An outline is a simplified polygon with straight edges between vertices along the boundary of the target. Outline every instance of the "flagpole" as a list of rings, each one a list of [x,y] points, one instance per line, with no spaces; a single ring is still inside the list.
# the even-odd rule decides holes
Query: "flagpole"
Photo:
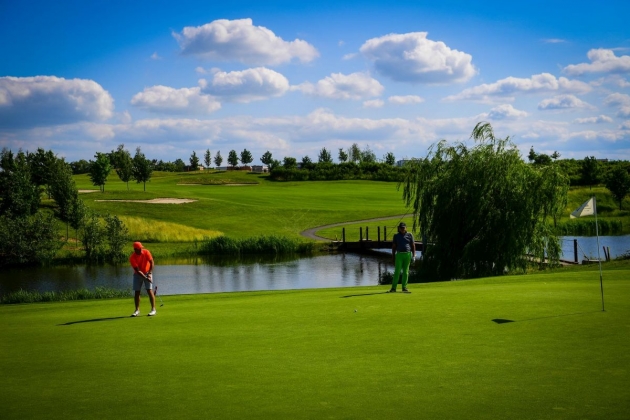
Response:
[[[600,284],[602,303],[602,311],[605,311],[604,300],[603,280],[602,275],[602,270],[600,252],[600,248],[598,228],[596,198],[597,197],[593,196],[593,203],[595,216],[596,226],[597,246],[600,277]]]

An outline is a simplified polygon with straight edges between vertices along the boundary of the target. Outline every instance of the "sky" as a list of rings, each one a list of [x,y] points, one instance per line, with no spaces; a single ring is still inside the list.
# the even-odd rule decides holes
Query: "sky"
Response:
[[[329,150],[336,162],[339,148],[346,150],[354,143],[381,158],[390,151],[399,159],[427,156],[429,147],[439,141],[468,142],[477,122],[491,122],[497,137],[510,137],[526,158],[531,146],[538,153],[560,153],[561,158],[601,158],[630,160],[630,4],[626,1],[439,1],[268,1],[60,0],[56,1],[0,0],[0,147],[18,150],[48,149],[69,161],[93,159],[95,152],[109,152],[122,144],[133,154],[138,146],[149,159],[188,161],[193,151],[201,158],[207,149],[226,158],[230,150],[250,150],[257,165],[264,151],[270,151],[275,159],[309,157],[315,162],[322,148]]]

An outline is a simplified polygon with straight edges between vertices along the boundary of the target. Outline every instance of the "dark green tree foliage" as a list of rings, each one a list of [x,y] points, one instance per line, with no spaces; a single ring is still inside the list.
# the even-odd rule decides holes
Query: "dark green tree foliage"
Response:
[[[557,262],[561,251],[559,238],[553,234],[553,228],[549,221],[559,217],[566,205],[566,197],[569,185],[567,177],[554,165],[540,167],[524,164],[516,147],[509,139],[496,139],[489,123],[479,123],[472,132],[476,144],[472,149],[461,143],[451,146],[443,141],[432,147],[426,158],[413,161],[406,166],[407,174],[402,184],[404,201],[414,209],[414,228],[427,237],[430,244],[424,256],[421,271],[432,279],[468,278],[502,274],[505,269],[525,269],[527,265],[526,253],[541,259],[545,256],[552,262]]]
[[[265,165],[269,165],[272,163],[273,159],[271,152],[267,151],[262,155],[262,156],[260,160]]]
[[[185,166],[186,166],[183,160],[178,158],[172,163],[174,168],[173,172],[182,172],[185,170]]]
[[[305,156],[302,158],[301,165],[301,169],[311,170],[314,169],[315,165],[309,156]]]
[[[605,185],[615,200],[619,205],[619,209],[622,210],[622,204],[624,199],[630,192],[630,174],[628,173],[628,169],[622,166],[617,166],[614,170],[609,173],[605,181]]]
[[[69,223],[73,205],[78,199],[78,191],[72,175],[72,171],[69,165],[62,159],[56,159],[51,172],[52,175],[49,187],[51,196],[57,205],[57,212],[60,219],[65,222]]]
[[[601,167],[595,156],[590,157],[586,157],[582,162],[581,169],[581,180],[584,185],[588,185],[592,190],[592,186],[598,184],[600,181],[601,171]]]
[[[129,190],[129,183],[133,178],[133,162],[130,154],[128,150],[124,149],[124,143],[118,146],[117,150],[112,152],[112,154],[115,158],[112,163],[114,164],[115,170],[120,180],[126,183],[127,187],[127,190]]]
[[[231,150],[229,153],[227,161],[232,167],[236,167],[238,165],[239,159],[236,151],[235,150]]]
[[[204,163],[206,168],[210,168],[211,164],[212,164],[212,157],[211,153],[209,149],[207,149],[204,155]]]
[[[385,163],[392,166],[395,165],[396,162],[394,154],[392,152],[388,152],[384,157],[384,159]]]
[[[331,163],[333,162],[331,154],[325,147],[320,150],[318,157],[318,163]]]
[[[118,217],[107,214],[104,219],[105,223],[105,235],[106,241],[109,247],[106,254],[107,261],[114,263],[120,263],[125,261],[128,255],[124,252],[124,248],[129,239],[129,234],[128,230],[122,221]]]
[[[2,170],[0,172],[0,215],[8,214],[12,217],[21,217],[33,215],[37,212],[40,202],[40,192],[38,187],[32,180],[32,176],[26,155],[21,151],[14,157],[13,153],[7,149],[3,149],[0,155],[0,166]]]
[[[108,155],[104,153],[97,152],[95,155],[96,160],[91,162],[90,169],[88,174],[93,185],[98,186],[104,193],[105,184],[110,173],[112,168]]]
[[[243,165],[248,165],[253,161],[253,157],[251,153],[251,152],[246,149],[245,149],[241,152],[240,156],[240,160]]]
[[[221,155],[220,151],[217,151],[217,152],[214,158],[214,162],[216,167],[220,167],[223,161],[223,157]]]
[[[365,163],[373,163],[377,161],[377,159],[375,153],[370,149],[368,145],[366,145],[364,149],[364,150],[361,151],[360,156],[360,162]]]
[[[69,163],[72,169],[73,174],[77,175],[80,174],[85,174],[89,172],[89,168],[90,166],[89,162],[83,159],[81,159],[81,160]]]
[[[133,179],[135,179],[137,183],[143,183],[143,191],[146,191],[146,182],[150,181],[152,174],[153,170],[153,166],[151,162],[145,156],[142,152],[140,147],[137,147],[136,152],[133,159]]]
[[[193,152],[189,159],[190,165],[190,170],[193,171],[198,171],[199,169],[199,159],[197,156],[195,151],[193,151]]]
[[[344,163],[348,161],[348,154],[341,148],[339,148],[338,159],[340,163]]]
[[[100,262],[104,260],[106,252],[106,231],[100,219],[96,213],[89,211],[85,218],[82,232],[81,239],[85,252],[86,260],[89,262]]]
[[[296,169],[297,167],[297,161],[295,158],[291,157],[285,157],[283,160],[283,167],[286,169]]]
[[[50,262],[62,244],[58,239],[56,230],[56,222],[52,214],[46,215],[39,212],[31,216],[13,217],[6,215],[0,216],[0,265],[46,264]]]
[[[49,186],[50,181],[53,179],[53,167],[58,159],[51,150],[45,151],[44,149],[38,148],[36,153],[27,153],[26,156],[30,169],[32,181],[38,187]],[[50,198],[50,191],[47,192]]]

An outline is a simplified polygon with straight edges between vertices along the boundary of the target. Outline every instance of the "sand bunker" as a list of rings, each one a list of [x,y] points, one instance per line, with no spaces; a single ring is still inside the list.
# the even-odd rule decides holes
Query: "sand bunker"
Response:
[[[79,189],[78,192],[79,193],[87,193],[100,192],[100,190],[83,190]]]
[[[156,198],[149,200],[96,200],[94,201],[107,202],[132,202],[137,203],[158,204],[181,204],[190,203],[198,200],[187,199],[173,198]]]

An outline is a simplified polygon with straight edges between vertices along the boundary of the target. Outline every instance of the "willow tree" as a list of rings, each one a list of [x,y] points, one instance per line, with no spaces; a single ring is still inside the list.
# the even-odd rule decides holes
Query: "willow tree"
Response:
[[[442,141],[431,147],[426,158],[412,161],[408,165],[404,181],[398,186],[403,188],[403,198],[414,211],[414,230],[420,231],[423,237],[428,239],[429,245],[423,259],[422,271],[436,279],[468,278],[502,274],[505,269],[525,269],[531,254],[538,260],[545,258],[556,263],[561,253],[560,240],[554,233],[553,224],[565,208],[569,181],[556,165],[538,166],[527,165],[510,138],[501,139],[495,138],[491,124],[478,123],[471,134],[476,144],[471,148],[462,143],[450,145]]]

